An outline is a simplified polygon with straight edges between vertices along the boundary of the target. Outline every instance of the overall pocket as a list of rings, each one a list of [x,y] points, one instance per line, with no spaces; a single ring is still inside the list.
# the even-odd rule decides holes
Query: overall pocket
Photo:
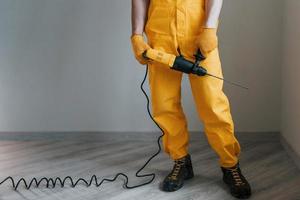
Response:
[[[170,34],[170,13],[169,9],[165,7],[153,6],[154,7],[149,10],[148,19],[145,28],[145,32],[147,33],[151,33],[151,32],[159,34],[168,35]]]

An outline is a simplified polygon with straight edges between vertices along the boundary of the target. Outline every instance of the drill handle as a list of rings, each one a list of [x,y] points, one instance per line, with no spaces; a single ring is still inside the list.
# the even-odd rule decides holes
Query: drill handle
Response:
[[[194,56],[196,60],[194,64],[194,67],[198,67],[199,66],[201,61],[205,59],[205,58],[200,49],[199,48]]]
[[[205,57],[202,53],[200,49],[199,48],[194,56],[196,59],[196,61],[200,61],[201,62],[203,60],[205,60]]]

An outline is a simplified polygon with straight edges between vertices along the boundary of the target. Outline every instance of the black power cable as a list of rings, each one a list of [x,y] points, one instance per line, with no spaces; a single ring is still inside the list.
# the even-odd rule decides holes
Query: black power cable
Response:
[[[143,186],[152,183],[155,178],[155,173],[144,174],[140,174],[143,169],[149,164],[151,160],[155,157],[161,152],[161,148],[160,141],[164,134],[164,131],[154,119],[151,113],[150,108],[150,102],[149,97],[144,89],[144,84],[146,80],[148,73],[148,67],[147,65],[144,77],[140,85],[140,89],[141,89],[147,101],[147,111],[151,119],[161,131],[162,135],[159,136],[157,140],[158,148],[157,152],[150,157],[141,168],[136,171],[135,176],[139,178],[146,177],[151,177],[150,180],[143,183],[131,186],[127,184],[130,182],[128,176],[124,173],[118,173],[111,179],[106,178],[99,180],[95,174],[89,179],[80,178],[75,181],[73,177],[67,176],[64,178],[59,177],[53,178],[46,178],[48,177],[39,178],[33,177],[29,182],[23,177],[16,181],[13,177],[9,176],[0,182],[0,185],[8,181],[11,181],[11,185],[16,191],[22,182],[27,190],[34,186],[39,187],[41,183],[46,182],[46,187],[48,188],[50,187],[55,188],[59,182],[61,187],[64,187],[67,180],[69,180],[71,187],[76,187],[80,182],[84,183],[88,188],[94,183],[96,187],[100,187],[104,182],[111,182],[115,181],[119,177],[124,177],[126,182],[122,185],[127,189],[131,189]]]

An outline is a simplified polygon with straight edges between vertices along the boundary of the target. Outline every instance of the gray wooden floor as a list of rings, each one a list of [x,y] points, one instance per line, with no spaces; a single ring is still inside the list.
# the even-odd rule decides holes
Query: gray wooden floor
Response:
[[[0,138],[0,180],[10,175],[18,179],[23,176],[27,179],[34,177],[53,177],[70,175],[76,177],[83,177],[88,178],[95,173],[100,178],[110,178],[119,172],[126,172],[130,177],[130,185],[144,181],[134,177],[135,171],[158,149],[155,143],[156,137],[160,134],[130,133],[109,134],[109,137],[103,134],[87,133],[62,134],[58,133],[38,134],[17,134],[1,133]],[[163,152],[149,164],[144,172],[155,172],[158,176],[152,184],[137,189],[129,190],[122,188],[123,180],[121,179],[113,183],[106,183],[99,188],[92,186],[88,188],[82,185],[75,188],[70,187],[50,189],[44,187],[27,190],[23,187],[19,187],[18,191],[14,191],[9,184],[5,184],[0,187],[0,199],[7,200],[29,199],[48,200],[58,199],[69,200],[81,199],[86,200],[104,199],[109,200],[138,200],[142,199],[149,200],[225,200],[233,199],[221,179],[221,172],[218,166],[217,157],[209,147],[205,138],[202,133],[192,133],[191,138],[190,149],[195,173],[195,177],[187,182],[181,190],[171,193],[167,193],[159,190],[159,184],[171,168],[173,164]],[[241,166],[253,189],[253,195],[251,199],[262,200],[270,199],[275,200],[300,200],[300,172],[284,150],[280,143],[278,133],[245,133],[237,135],[242,147]]]

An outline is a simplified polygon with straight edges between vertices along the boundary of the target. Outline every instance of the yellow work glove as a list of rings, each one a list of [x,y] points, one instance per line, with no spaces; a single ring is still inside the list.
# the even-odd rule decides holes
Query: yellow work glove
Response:
[[[205,56],[216,48],[217,48],[218,44],[217,31],[217,29],[213,28],[203,28],[200,33],[196,40],[196,43],[202,54]]]
[[[131,41],[133,52],[135,56],[135,57],[140,64],[144,65],[148,63],[148,60],[144,58],[142,54],[147,50],[151,48],[150,47],[145,41],[142,35],[136,34],[135,34],[131,36]]]

